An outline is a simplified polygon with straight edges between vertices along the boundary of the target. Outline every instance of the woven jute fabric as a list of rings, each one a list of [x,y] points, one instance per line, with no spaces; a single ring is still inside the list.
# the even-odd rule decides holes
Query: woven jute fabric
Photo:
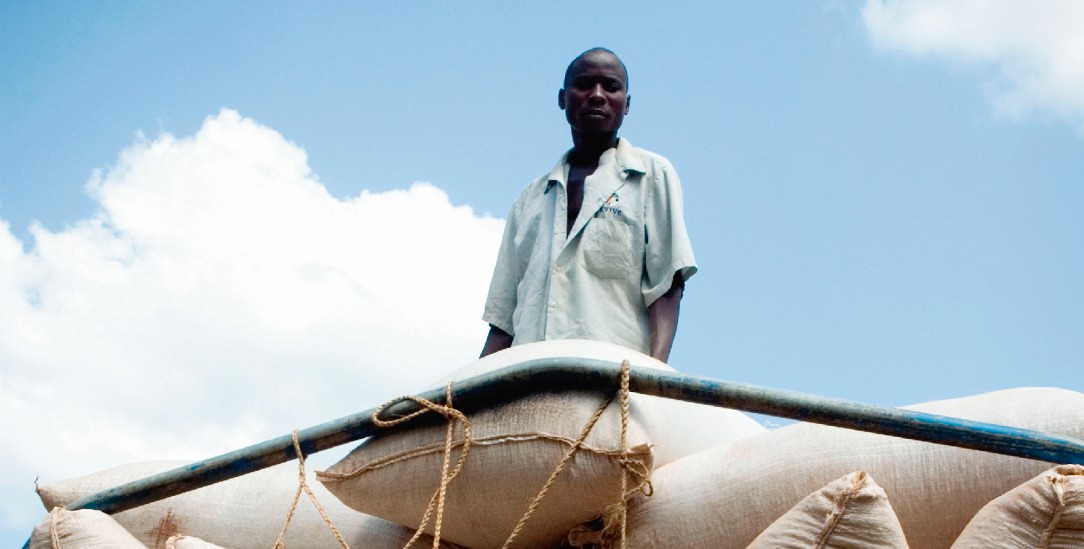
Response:
[[[884,490],[864,470],[843,476],[805,498],[774,522],[749,545],[749,549],[807,548],[812,549],[907,549],[907,542],[899,522]]]
[[[558,394],[541,394],[471,415],[470,422],[475,432],[469,457],[460,475],[447,487],[441,538],[470,547],[500,547],[597,409],[610,395],[595,392],[577,391]],[[406,433],[372,439],[317,477],[342,502],[363,512],[406,525],[417,526],[440,483],[444,452],[444,426],[438,425],[416,428]],[[559,544],[570,528],[599,514],[619,493],[622,473],[619,444],[620,408],[612,402],[534,513],[530,526],[519,535],[517,547],[541,547]],[[650,466],[651,455],[646,436],[640,427],[630,427],[630,454]]]
[[[465,466],[445,491],[441,538],[470,547],[501,547],[554,471],[582,435],[587,424],[605,402],[611,401],[547,490],[545,497],[531,512],[530,522],[517,533],[514,547],[541,547],[559,545],[571,529],[602,514],[621,491],[622,481],[638,486],[640,480],[627,477],[650,475],[653,464],[652,440],[641,421],[647,411],[631,402],[626,423],[626,461],[621,448],[622,417],[620,401],[612,400],[618,387],[603,391],[580,390],[538,393],[498,406],[470,411],[471,443]],[[446,446],[446,425],[441,422],[414,425],[406,432],[378,435],[362,443],[346,458],[318,475],[318,479],[348,506],[413,528],[417,526],[439,487]],[[472,363],[440,381],[439,385],[537,358],[550,357],[592,357],[620,362],[627,360],[640,368],[645,363],[669,369],[646,355],[614,345],[597,342],[555,341],[518,346]],[[457,437],[451,446],[457,450],[463,441]],[[642,468],[639,475],[630,472]]]
[[[193,536],[176,535],[169,538],[166,543],[166,549],[225,549],[218,545],[207,542]]]
[[[706,405],[636,393],[630,395],[630,418],[642,428],[650,440],[655,467],[660,467],[694,453],[764,432],[766,428],[742,412],[722,407]],[[618,364],[627,359],[633,368],[650,371],[677,372],[674,367],[646,355],[612,343],[587,340],[554,340],[516,346],[468,364],[434,383],[432,387],[443,387],[448,381],[457,381],[540,358],[567,357],[604,360]]]
[[[1064,549],[1084,547],[1084,465],[1066,464],[1048,470],[990,502],[977,513],[953,545],[953,549]]]
[[[175,535],[189,535],[231,549],[270,549],[275,543],[298,487],[298,467],[295,462],[276,466],[118,513],[112,517],[150,549],[164,549],[169,538]],[[350,546],[355,548],[400,549],[411,537],[413,530],[350,509],[338,501],[321,485],[310,478],[308,483]],[[85,476],[40,486],[38,492],[46,508],[63,505],[97,492],[185,465],[188,461],[156,461],[128,464]],[[340,546],[317,510],[312,505],[299,505],[285,537],[286,546],[291,549],[321,549]]]
[[[85,510],[71,511],[55,508],[33,531],[29,545],[29,549],[145,549],[147,547],[108,515],[97,510]]]
[[[836,478],[854,471],[865,470],[883,487],[894,508],[912,549],[948,548],[979,509],[997,497],[1055,464],[812,424],[795,424],[704,451],[656,469],[651,477],[656,493],[629,511],[629,546],[643,549],[673,547],[745,548],[770,524],[807,495]],[[1084,439],[1084,395],[1073,391],[1045,388],[1020,388],[909,407],[921,411],[1036,430]]]

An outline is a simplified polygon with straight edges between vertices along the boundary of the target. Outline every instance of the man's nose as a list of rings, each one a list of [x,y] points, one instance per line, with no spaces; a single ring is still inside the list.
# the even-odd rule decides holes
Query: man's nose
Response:
[[[592,87],[589,97],[590,100],[600,100],[604,101],[605,97],[603,86],[599,83]]]

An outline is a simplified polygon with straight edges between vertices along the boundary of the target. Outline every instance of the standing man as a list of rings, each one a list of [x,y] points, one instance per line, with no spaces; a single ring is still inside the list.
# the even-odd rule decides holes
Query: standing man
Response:
[[[482,356],[519,344],[552,339],[595,339],[620,344],[667,362],[677,326],[680,302],[686,280],[697,270],[684,222],[682,194],[678,177],[667,158],[636,147],[616,135],[630,106],[627,69],[611,50],[595,48],[578,55],[568,67],[557,101],[571,128],[573,146],[550,173],[532,182],[515,202],[509,215],[482,318],[491,325]]]

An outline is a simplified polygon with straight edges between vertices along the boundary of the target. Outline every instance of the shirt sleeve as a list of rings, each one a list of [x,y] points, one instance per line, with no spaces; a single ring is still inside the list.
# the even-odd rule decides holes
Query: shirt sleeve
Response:
[[[515,244],[516,224],[516,208],[514,207],[506,222],[483,314],[483,320],[511,335],[515,335],[513,325],[513,314],[516,308],[519,279],[519,271]]]
[[[645,305],[649,306],[671,288],[675,272],[686,281],[698,270],[684,221],[683,198],[679,178],[671,165],[665,161],[654,171],[651,183],[647,187],[647,194],[644,205],[645,237],[644,274],[640,285]]]

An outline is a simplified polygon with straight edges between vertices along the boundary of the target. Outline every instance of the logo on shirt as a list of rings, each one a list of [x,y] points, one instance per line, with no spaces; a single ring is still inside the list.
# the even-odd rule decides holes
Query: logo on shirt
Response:
[[[610,214],[617,217],[621,217],[624,215],[621,209],[617,205],[620,199],[618,193],[613,192],[606,200],[595,217],[602,217],[602,214]]]

